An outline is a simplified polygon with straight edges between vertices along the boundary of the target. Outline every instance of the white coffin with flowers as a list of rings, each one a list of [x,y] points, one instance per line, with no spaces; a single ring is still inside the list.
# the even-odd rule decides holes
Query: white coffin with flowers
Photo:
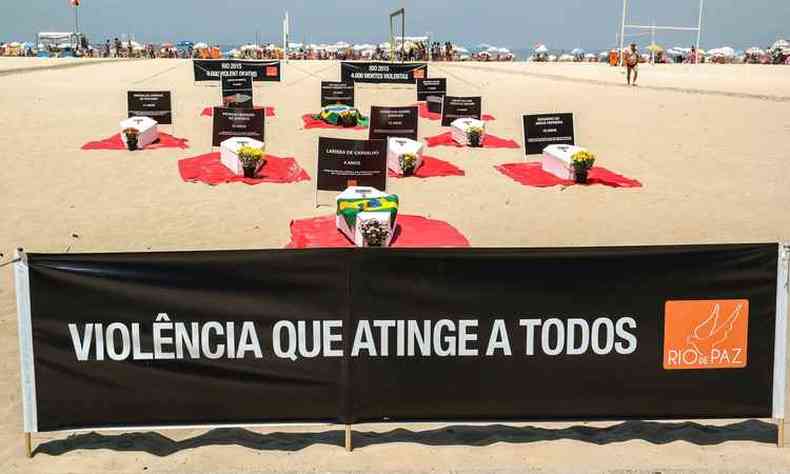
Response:
[[[588,151],[584,148],[571,145],[550,145],[544,149],[541,163],[543,171],[547,172],[563,180],[575,180],[575,172],[572,163],[572,159],[573,155],[580,151]]]
[[[244,176],[243,166],[238,156],[239,149],[245,146],[262,149],[264,149],[264,143],[257,140],[245,137],[232,137],[220,143],[220,162],[235,175],[240,176]],[[261,160],[259,168],[264,164]]]
[[[159,139],[158,124],[154,119],[147,117],[133,117],[120,122],[121,136],[124,145],[128,147],[127,138],[124,130],[131,128],[138,130],[138,148],[141,149]]]
[[[403,175],[403,156],[410,155],[414,157],[414,164],[413,171],[415,171],[422,165],[423,157],[424,143],[406,138],[394,137],[388,138],[388,145],[387,158],[388,168],[399,175]]]
[[[464,146],[469,146],[468,133],[471,128],[478,128],[482,130],[480,141],[482,144],[485,134],[485,122],[472,118],[461,118],[451,122],[451,135],[454,141]]]
[[[388,194],[371,187],[354,186],[347,189],[336,197],[336,228],[358,247],[367,247],[371,246],[366,238],[366,228],[373,227],[386,233],[378,246],[387,247],[391,244],[396,225],[399,202],[396,195]]]

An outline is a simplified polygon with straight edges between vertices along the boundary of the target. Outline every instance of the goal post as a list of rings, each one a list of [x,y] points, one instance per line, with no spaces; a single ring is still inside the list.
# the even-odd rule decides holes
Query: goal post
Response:
[[[656,30],[673,31],[685,31],[697,33],[696,42],[696,51],[699,51],[701,43],[702,27],[704,4],[704,0],[699,0],[699,10],[698,23],[696,27],[676,26],[665,26],[630,24],[627,23],[628,13],[628,0],[623,0],[623,5],[620,35],[620,47],[618,53],[620,66],[622,66],[624,59],[623,54],[625,38],[627,29],[638,30],[650,30],[654,34]]]
[[[396,35],[395,31],[398,17],[400,17],[401,27],[400,35],[401,39],[401,53],[402,53],[405,46],[405,8],[402,8],[394,12],[389,15],[390,23],[390,60],[394,60],[396,47]],[[403,53],[401,55],[401,61],[403,61]]]

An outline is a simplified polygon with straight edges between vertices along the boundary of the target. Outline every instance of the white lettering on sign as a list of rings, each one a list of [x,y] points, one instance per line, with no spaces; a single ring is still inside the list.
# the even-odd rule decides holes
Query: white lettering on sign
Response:
[[[174,360],[191,359],[262,359],[264,355],[262,340],[254,321],[172,321],[167,313],[159,313],[153,323],[129,322],[67,324],[75,356],[78,361]],[[470,318],[445,320],[405,320],[385,319],[359,320],[351,331],[350,357],[513,357],[511,336],[505,319],[492,319],[487,334],[480,334],[480,320]],[[518,326],[523,328],[524,352],[516,355],[578,356],[588,354],[603,356],[612,354],[629,355],[637,350],[636,322],[632,317],[587,319],[551,317],[519,319]],[[274,357],[295,361],[302,359],[344,357],[343,320],[279,320],[271,327],[271,350]],[[737,351],[717,350],[710,356],[717,361],[737,363],[744,355]],[[672,351],[668,360],[691,364],[696,363],[693,351]]]

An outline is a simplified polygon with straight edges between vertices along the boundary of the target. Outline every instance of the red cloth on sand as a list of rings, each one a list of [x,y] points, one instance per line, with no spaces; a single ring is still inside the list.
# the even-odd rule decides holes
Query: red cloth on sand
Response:
[[[201,182],[211,185],[234,182],[241,182],[251,185],[266,183],[292,183],[311,179],[308,174],[300,167],[294,158],[283,158],[271,155],[264,156],[267,162],[259,172],[257,178],[247,178],[235,175],[220,162],[220,152],[215,152],[180,160],[178,164],[180,176],[185,182]]]
[[[439,248],[470,247],[469,242],[459,231],[447,223],[418,216],[404,215],[399,215],[392,247],[411,248]],[[291,221],[291,241],[286,248],[332,248],[355,247],[336,227],[334,215]]]
[[[540,162],[529,162],[525,163],[519,163],[505,164],[494,167],[505,175],[524,185],[537,187],[566,186],[577,184],[571,180],[563,180],[547,172],[543,171]],[[599,184],[611,187],[628,188],[643,187],[639,181],[614,173],[603,167],[593,167],[588,174],[588,184]]]
[[[464,176],[465,172],[449,162],[428,156],[423,156],[423,161],[421,165],[412,176],[418,178],[444,177],[447,176]],[[388,170],[388,176],[396,178],[406,178],[405,176],[399,175],[391,170]]]
[[[127,150],[119,133],[110,137],[101,140],[89,142],[81,147],[82,150]],[[187,145],[188,139],[177,138],[165,133],[159,132],[159,140],[146,146],[143,150],[153,150],[163,148],[175,148],[186,149],[190,147]]]
[[[520,148],[519,143],[513,140],[504,139],[488,133],[486,133],[483,140],[482,148]],[[432,137],[425,138],[428,147],[445,146],[463,147],[463,146],[454,141],[450,132],[446,132]]]

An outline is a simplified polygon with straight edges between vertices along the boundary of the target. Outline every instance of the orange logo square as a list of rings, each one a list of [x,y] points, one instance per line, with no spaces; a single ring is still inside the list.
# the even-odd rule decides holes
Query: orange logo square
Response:
[[[421,69],[415,69],[413,73],[415,79],[424,79],[425,77],[425,69]]]
[[[266,76],[269,77],[277,77],[278,73],[278,68],[275,66],[267,66],[266,69]]]
[[[749,300],[713,300],[665,301],[665,322],[663,367],[668,370],[689,369],[711,369],[742,368],[747,366],[747,348]]]

